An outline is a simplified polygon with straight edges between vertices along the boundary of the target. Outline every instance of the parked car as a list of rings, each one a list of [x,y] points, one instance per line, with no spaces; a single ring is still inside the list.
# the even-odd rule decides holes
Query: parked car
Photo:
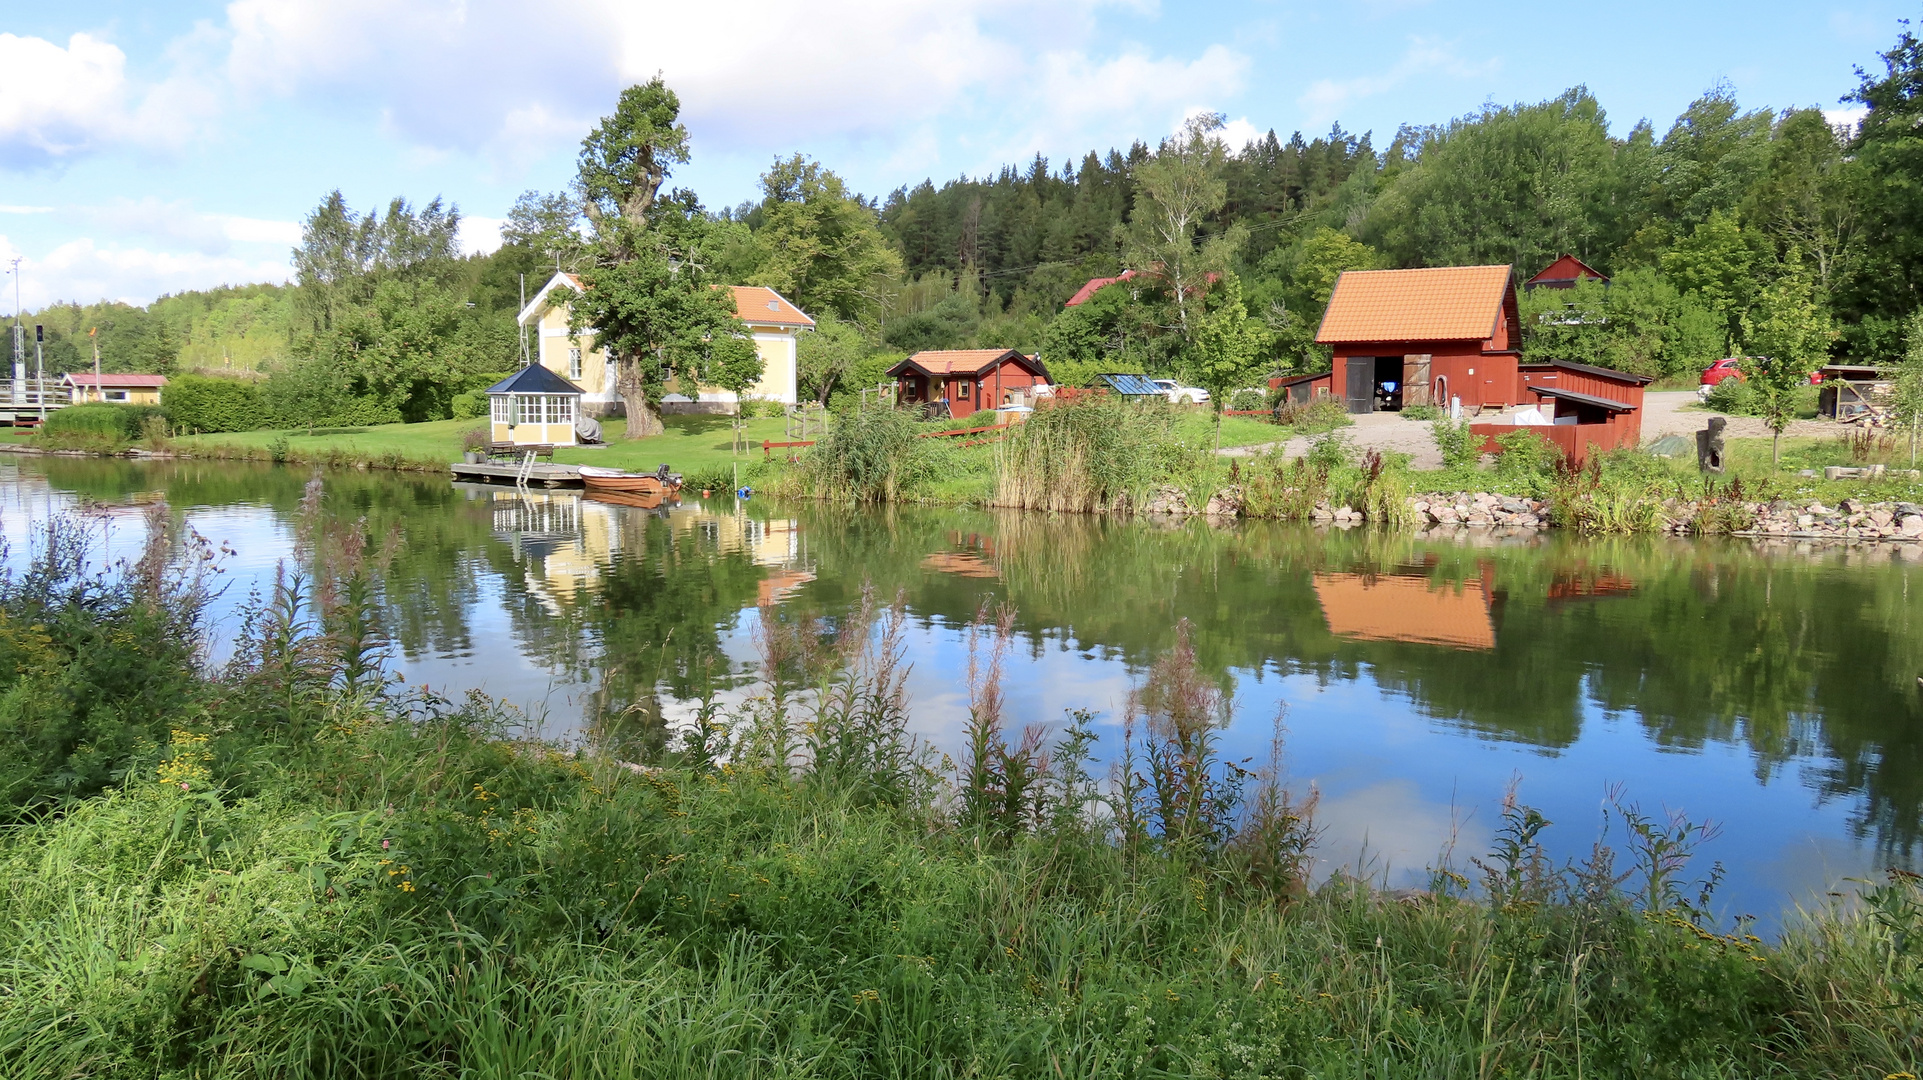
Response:
[[[1704,391],[1715,386],[1726,379],[1733,377],[1743,381],[1746,377],[1740,369],[1740,358],[1731,357],[1716,361],[1702,372],[1699,382]]]
[[[1163,391],[1169,402],[1179,404],[1198,404],[1207,403],[1210,399],[1209,391],[1201,388],[1182,386],[1178,381],[1171,379],[1152,379],[1152,383]]]
[[[1735,378],[1743,382],[1748,378],[1740,366],[1745,358],[1733,357],[1717,361],[1704,370],[1699,379],[1698,397],[1707,398],[1712,388],[1726,379]],[[1820,370],[1810,373],[1809,382],[1813,385],[1821,384],[1824,377]],[[1767,358],[1748,358],[1760,363],[1767,363]]]

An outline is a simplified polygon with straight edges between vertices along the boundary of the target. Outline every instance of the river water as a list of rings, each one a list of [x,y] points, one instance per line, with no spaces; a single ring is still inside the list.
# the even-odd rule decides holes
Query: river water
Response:
[[[1234,693],[1235,716],[1221,738],[1230,757],[1267,759],[1280,716],[1290,784],[1319,792],[1320,873],[1355,869],[1395,885],[1419,884],[1445,850],[1460,864],[1488,848],[1508,786],[1556,823],[1542,836],[1560,858],[1586,854],[1612,798],[1648,813],[1679,812],[1718,827],[1692,873],[1725,864],[1717,907],[1774,923],[1784,911],[1892,865],[1914,865],[1923,809],[1923,549],[1765,550],[1740,542],[1467,534],[1445,539],[1252,523],[1216,527],[907,508],[874,511],[716,499],[655,511],[599,503],[572,492],[457,485],[429,476],[347,472],[327,476],[327,512],[405,538],[383,573],[392,670],[452,696],[477,688],[516,704],[545,734],[567,738],[593,725],[684,718],[702,695],[738,700],[762,611],[834,618],[858,602],[864,585],[907,602],[914,730],[938,750],[956,751],[967,710],[967,625],[985,602],[1009,602],[1017,612],[1006,686],[1016,722],[1060,726],[1071,708],[1095,712],[1100,752],[1115,751],[1128,694],[1188,619],[1201,668]],[[97,526],[107,558],[135,553],[146,507],[158,501],[231,554],[217,613],[231,634],[234,612],[288,554],[305,473],[267,465],[32,458],[0,462],[0,526],[17,564],[31,545],[33,522],[68,511]]]

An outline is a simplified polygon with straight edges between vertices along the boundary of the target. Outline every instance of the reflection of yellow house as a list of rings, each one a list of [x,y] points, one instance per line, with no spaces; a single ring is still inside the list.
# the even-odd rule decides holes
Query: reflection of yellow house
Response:
[[[675,514],[671,519],[678,530],[698,533],[706,546],[723,552],[744,551],[757,566],[786,566],[800,559],[800,523],[793,519],[757,519],[742,513],[720,514],[710,512],[696,505],[692,512]]]
[[[537,363],[583,388],[581,408],[590,415],[618,414],[621,405],[613,370],[604,351],[596,346],[592,329],[570,334],[567,298],[583,288],[577,276],[558,272],[518,315],[522,328],[535,328]],[[797,402],[798,340],[802,331],[814,329],[814,321],[774,290],[757,286],[732,286],[738,317],[747,325],[765,367],[761,381],[741,396],[792,404]],[[734,404],[738,397],[732,392],[712,387],[700,387],[696,399],[719,408]]]
[[[1490,595],[1486,582],[1478,580],[1438,585],[1422,575],[1370,575],[1351,573],[1315,573],[1313,583],[1332,634],[1360,640],[1402,641],[1470,649],[1493,649],[1496,633],[1490,615]]]
[[[166,382],[165,376],[145,374],[95,374],[71,373],[64,377],[74,404],[101,402],[148,405],[160,405],[162,389]]]
[[[524,562],[524,581],[531,595],[551,614],[558,615],[585,593],[591,593],[616,553],[622,549],[620,530],[622,511],[583,499],[573,492],[510,492],[492,491],[493,531],[514,543],[516,556]]]

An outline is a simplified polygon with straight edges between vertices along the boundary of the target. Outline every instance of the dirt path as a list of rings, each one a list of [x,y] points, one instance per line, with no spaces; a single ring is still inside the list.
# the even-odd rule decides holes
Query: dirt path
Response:
[[[1376,413],[1354,416],[1355,425],[1341,430],[1341,435],[1359,450],[1375,449],[1413,454],[1412,468],[1421,470],[1442,468],[1442,460],[1428,423],[1404,419],[1398,413]],[[1671,435],[1692,436],[1718,414],[1692,407],[1699,399],[1693,390],[1645,393],[1641,431],[1643,444]],[[1279,446],[1287,458],[1299,457],[1307,452],[1310,439],[1299,436],[1284,441],[1222,450],[1223,456],[1255,456]],[[1793,422],[1785,435],[1835,438],[1850,428],[1830,421],[1810,420]],[[1770,432],[1760,418],[1729,416],[1725,434],[1727,438],[1768,438]]]

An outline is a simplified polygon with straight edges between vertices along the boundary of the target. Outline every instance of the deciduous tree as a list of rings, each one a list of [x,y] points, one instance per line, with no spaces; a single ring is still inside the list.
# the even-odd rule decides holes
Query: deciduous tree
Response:
[[[703,240],[710,220],[690,193],[677,192],[667,201],[657,195],[672,165],[687,161],[687,131],[678,121],[679,99],[660,77],[624,90],[615,110],[583,142],[577,179],[585,214],[594,228],[593,265],[581,274],[585,292],[571,304],[571,326],[577,333],[592,326],[598,344],[616,365],[616,388],[623,401],[628,438],[656,435],[665,430],[655,408],[670,378],[698,384],[716,349],[747,332],[734,311],[732,294],[707,273]]]
[[[1764,419],[1773,434],[1772,462],[1780,465],[1780,440],[1794,416],[1796,395],[1826,356],[1833,334],[1827,310],[1820,304],[1800,251],[1793,249],[1774,282],[1762,292],[1753,312],[1743,317],[1745,340],[1762,361],[1747,373],[1764,396]]]
[[[1222,412],[1233,390],[1258,384],[1271,368],[1267,353],[1270,334],[1260,321],[1250,318],[1244,304],[1240,282],[1235,274],[1227,272],[1208,297],[1207,310],[1197,321],[1194,340],[1187,352],[1186,373],[1191,380],[1209,391],[1215,414],[1216,444],[1219,450]]]
[[[1228,150],[1218,134],[1224,125],[1222,114],[1202,113],[1190,118],[1179,133],[1164,141],[1154,157],[1134,169],[1135,200],[1128,223],[1119,230],[1124,257],[1131,267],[1159,279],[1169,290],[1174,328],[1186,344],[1194,340],[1194,321],[1201,311],[1211,278],[1228,270],[1233,256],[1247,237],[1246,227],[1235,226],[1211,234],[1204,231],[1209,219],[1221,210],[1226,200],[1225,164]]]

